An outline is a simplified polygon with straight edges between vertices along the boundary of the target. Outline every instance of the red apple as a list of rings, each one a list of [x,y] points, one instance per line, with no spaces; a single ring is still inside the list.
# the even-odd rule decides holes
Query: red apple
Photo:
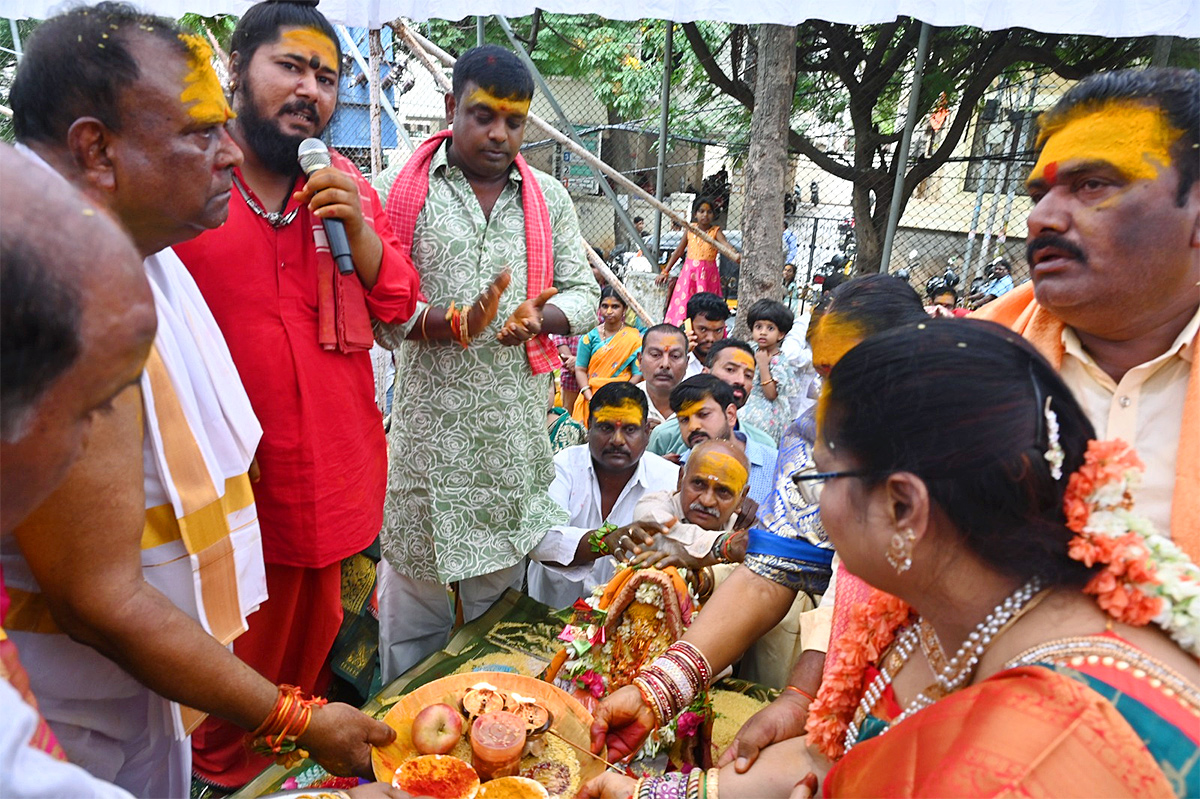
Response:
[[[463,718],[456,708],[443,703],[426,706],[413,720],[411,734],[413,743],[417,751],[423,755],[450,753],[461,739],[464,725]]]

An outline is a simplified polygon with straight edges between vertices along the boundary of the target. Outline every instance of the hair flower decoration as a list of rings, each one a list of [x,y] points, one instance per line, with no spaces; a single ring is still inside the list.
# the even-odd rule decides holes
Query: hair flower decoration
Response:
[[[1053,397],[1047,396],[1043,410],[1046,423],[1048,446],[1044,456],[1045,460],[1049,463],[1051,475],[1055,481],[1060,480],[1063,475],[1064,452],[1060,443],[1060,430],[1056,412],[1052,410],[1051,405]]]

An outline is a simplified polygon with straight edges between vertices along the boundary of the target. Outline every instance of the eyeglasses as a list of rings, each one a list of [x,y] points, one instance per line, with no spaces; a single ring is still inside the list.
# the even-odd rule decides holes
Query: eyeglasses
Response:
[[[792,479],[805,502],[810,505],[815,505],[819,504],[825,481],[832,479],[844,477],[866,477],[870,472],[857,471],[820,472],[814,467],[809,467],[792,474]]]

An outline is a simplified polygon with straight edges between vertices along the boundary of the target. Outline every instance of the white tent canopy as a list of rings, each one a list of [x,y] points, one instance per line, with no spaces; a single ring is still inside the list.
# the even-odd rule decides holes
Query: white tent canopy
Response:
[[[866,24],[890,21],[899,16],[910,16],[940,27],[968,25],[990,30],[1021,27],[1052,33],[1101,35],[1111,37],[1158,35],[1200,37],[1200,4],[1195,0],[957,0],[864,0],[843,4],[826,0],[569,0],[441,0],[435,4],[426,0],[321,0],[320,8],[333,22],[358,27],[375,27],[399,17],[420,20],[431,18],[458,19],[468,16],[498,14],[513,17],[529,15],[538,7],[551,12],[600,15],[616,19],[656,18],[683,21],[705,19],[747,24],[762,23],[798,24],[811,17],[846,24]],[[175,17],[187,12],[208,16],[224,13],[240,14],[253,3],[248,0],[142,0],[138,5],[158,14]],[[15,18],[46,18],[79,0],[0,0],[0,16]]]

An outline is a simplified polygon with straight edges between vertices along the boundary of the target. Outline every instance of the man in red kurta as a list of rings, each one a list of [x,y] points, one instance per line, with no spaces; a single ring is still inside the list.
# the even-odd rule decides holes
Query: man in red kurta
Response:
[[[253,486],[262,532],[269,597],[235,645],[236,654],[271,680],[319,693],[329,685],[328,657],[342,620],[340,561],[368,546],[380,529],[386,480],[385,440],[368,351],[372,340],[371,317],[390,324],[410,318],[417,298],[418,277],[407,254],[401,252],[374,191],[349,161],[333,153],[333,166],[306,177],[298,170],[297,147],[304,138],[319,136],[336,108],[340,51],[332,26],[314,7],[287,3],[260,3],[244,14],[231,41],[234,120],[229,131],[245,153],[245,163],[235,171],[228,223],[177,248],[219,323],[264,433],[256,457],[262,478]],[[194,734],[194,770],[203,779],[223,788],[237,788],[250,779],[269,762],[248,752],[240,729],[210,720]],[[356,271],[339,275],[325,243],[321,220],[332,217],[343,221]]]

